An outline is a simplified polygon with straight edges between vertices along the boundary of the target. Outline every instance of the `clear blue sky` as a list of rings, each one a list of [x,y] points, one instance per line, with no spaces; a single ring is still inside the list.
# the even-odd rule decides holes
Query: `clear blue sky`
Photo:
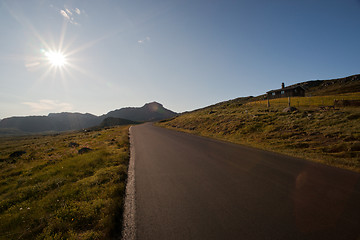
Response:
[[[0,117],[35,115],[46,115],[50,112],[88,112],[98,115],[126,106],[142,106],[145,102],[158,101],[171,110],[179,112],[194,109],[237,97],[261,94],[271,89],[279,88],[283,81],[287,85],[308,80],[337,78],[360,73],[360,0],[242,0],[234,1],[220,0],[216,1],[186,0],[109,0],[97,1],[93,0],[61,1],[31,0],[27,1],[1,0],[0,7]],[[66,63],[60,67],[52,67],[47,56],[50,51],[58,51],[65,55]]]

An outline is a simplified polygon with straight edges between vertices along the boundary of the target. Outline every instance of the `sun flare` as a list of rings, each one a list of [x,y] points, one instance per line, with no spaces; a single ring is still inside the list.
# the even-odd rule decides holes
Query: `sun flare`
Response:
[[[63,53],[59,52],[51,51],[49,51],[45,53],[45,57],[46,56],[49,63],[55,67],[61,67],[65,65],[67,63],[66,58]]]

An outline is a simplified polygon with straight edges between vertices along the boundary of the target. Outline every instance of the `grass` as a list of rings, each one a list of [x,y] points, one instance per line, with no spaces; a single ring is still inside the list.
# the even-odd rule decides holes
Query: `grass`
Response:
[[[43,136],[33,136],[5,138],[0,138],[0,239],[106,239],[119,236],[122,224],[123,201],[129,156],[128,127],[115,127],[99,131],[87,132],[77,132]],[[15,151],[26,151],[21,157],[8,158]],[[83,147],[87,147],[93,150],[87,153],[81,154],[77,151]],[[69,146],[71,142],[80,145]]]
[[[360,99],[360,93],[318,97],[296,98],[291,100],[299,111],[288,113],[282,111],[287,105],[289,99],[275,99],[270,102],[271,108],[266,107],[267,101],[248,102],[244,103],[243,99],[233,100],[188,113],[183,114],[176,118],[160,122],[159,125],[165,127],[199,135],[251,146],[277,152],[318,162],[329,165],[360,172],[360,107],[354,108],[346,107],[338,109],[321,110],[318,106],[323,105],[330,105],[328,100],[340,99],[348,97]]]
[[[345,93],[347,94],[343,94],[324,96],[302,97],[293,97],[290,99],[291,103],[292,106],[297,107],[307,107],[330,106],[334,106],[334,100],[360,100],[360,93]],[[270,102],[270,106],[283,107],[289,106],[288,105],[288,98],[280,98],[276,99],[271,99]],[[246,103],[249,105],[252,105],[267,106],[267,100],[262,100],[258,101],[254,101]]]

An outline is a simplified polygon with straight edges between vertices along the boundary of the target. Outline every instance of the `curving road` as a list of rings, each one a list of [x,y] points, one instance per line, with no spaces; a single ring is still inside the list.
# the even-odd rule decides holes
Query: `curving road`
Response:
[[[156,127],[148,124],[131,127],[132,154],[135,158],[135,169],[136,239],[144,240],[149,239],[163,240],[188,239],[347,239],[360,239],[360,174],[321,165],[299,159],[228,143]]]

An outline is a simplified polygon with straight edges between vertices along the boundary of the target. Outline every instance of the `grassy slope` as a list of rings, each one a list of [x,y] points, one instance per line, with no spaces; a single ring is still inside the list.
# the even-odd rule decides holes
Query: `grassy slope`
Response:
[[[160,125],[166,127],[200,135],[252,146],[320,162],[329,165],[360,171],[360,108],[345,108],[334,110],[319,110],[317,105],[322,105],[326,99],[339,99],[339,96],[327,96],[322,101],[321,97],[307,98],[302,98],[294,104],[300,111],[289,113],[282,112],[287,103],[287,99],[270,101],[272,107],[266,108],[266,101],[250,102],[242,105],[246,99],[240,98],[188,113],[168,121],[161,121]],[[360,99],[360,93],[355,93],[350,97]]]
[[[90,132],[64,133],[59,135],[15,137],[11,138],[0,138],[0,239],[106,239],[118,234],[121,227],[122,207],[129,156],[128,127],[116,127],[105,130]],[[17,159],[9,159],[8,156],[13,152],[20,150],[27,152]],[[94,150],[80,155],[77,150],[83,147],[88,147]],[[77,142],[79,147],[69,147],[70,142]]]
[[[328,80],[324,80],[310,81],[302,83],[299,84],[303,86],[307,89],[306,94],[308,96],[323,96],[348,93],[360,92],[360,75],[352,75],[354,76],[350,76],[343,78]]]

